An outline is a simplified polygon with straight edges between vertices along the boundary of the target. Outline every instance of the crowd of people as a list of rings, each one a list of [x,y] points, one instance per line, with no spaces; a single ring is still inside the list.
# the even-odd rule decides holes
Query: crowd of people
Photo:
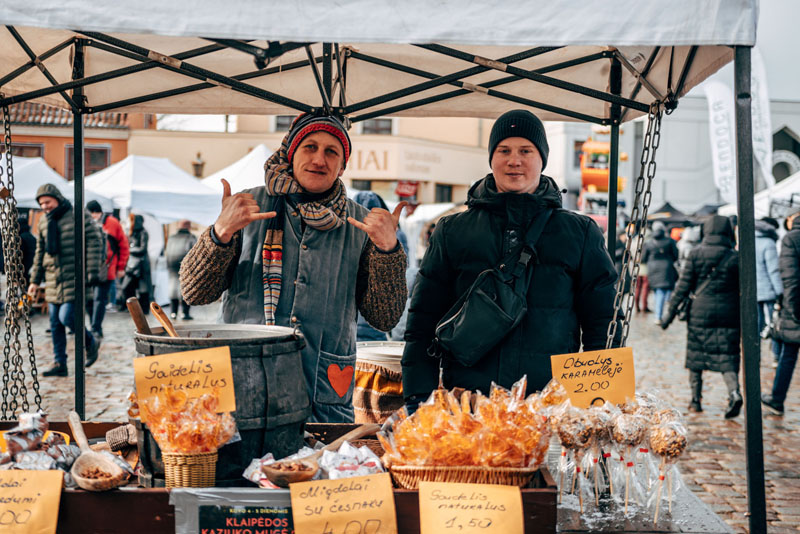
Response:
[[[667,227],[660,221],[653,222],[647,230],[634,297],[636,313],[654,313],[654,322],[665,330],[677,318],[687,322],[686,368],[689,372],[690,403],[688,409],[692,412],[702,412],[703,371],[720,372],[728,392],[728,403],[725,409],[725,418],[738,417],[743,403],[739,380],[740,358],[739,273],[736,218],[713,215],[698,224],[680,229],[677,243],[667,232]],[[784,222],[785,236],[779,241],[780,222],[772,217],[763,217],[755,222],[758,332],[767,342],[772,355],[771,364],[776,373],[772,388],[762,395],[762,402],[768,411],[777,415],[783,415],[785,401],[800,348],[800,250],[800,228],[793,227],[799,209],[786,217]],[[622,268],[621,262],[624,240],[617,241],[618,273]],[[653,307],[648,303],[651,290],[653,294]]]

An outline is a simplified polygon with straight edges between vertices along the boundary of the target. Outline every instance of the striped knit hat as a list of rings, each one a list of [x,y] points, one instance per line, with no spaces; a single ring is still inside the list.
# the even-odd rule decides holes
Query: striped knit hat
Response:
[[[343,147],[344,155],[343,166],[346,166],[348,160],[351,152],[351,142],[344,125],[339,119],[333,116],[319,113],[305,113],[300,115],[294,120],[287,138],[287,158],[290,164],[292,163],[294,154],[296,150],[304,138],[313,133],[320,131],[328,133],[337,138]]]

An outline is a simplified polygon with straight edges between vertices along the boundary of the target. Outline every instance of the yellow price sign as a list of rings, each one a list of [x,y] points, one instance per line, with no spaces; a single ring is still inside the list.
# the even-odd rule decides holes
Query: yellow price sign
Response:
[[[218,388],[220,395],[220,404],[218,410],[222,412],[232,412],[236,410],[234,387],[229,346],[135,358],[133,362],[136,388],[139,399],[153,397],[169,386],[185,393],[191,398],[199,397]]]
[[[582,408],[603,404],[607,401],[616,404],[622,404],[635,397],[635,378],[633,352],[631,347],[557,355],[551,357],[552,376],[564,386],[573,405]]]
[[[7,534],[55,534],[63,480],[63,472],[59,470],[47,471],[5,470],[0,472],[0,532]]]
[[[390,476],[387,472],[368,476],[331,480],[322,480],[291,484],[290,488],[293,520],[295,532],[326,534],[397,534],[394,498]]]
[[[485,534],[524,534],[524,520],[520,487],[497,485],[433,482],[421,482],[419,489],[420,521],[421,534],[445,534],[449,533],[468,534],[476,533]]]

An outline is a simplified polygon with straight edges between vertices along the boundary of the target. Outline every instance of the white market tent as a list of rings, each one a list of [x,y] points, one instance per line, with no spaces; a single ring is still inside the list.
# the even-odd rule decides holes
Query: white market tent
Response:
[[[753,199],[754,205],[754,214],[756,218],[767,216],[773,216],[770,212],[770,206],[773,201],[783,201],[788,204],[795,197],[795,207],[800,203],[800,171],[784,179],[777,183],[772,188],[766,189],[756,194]],[[719,215],[732,215],[737,213],[737,206],[734,204],[727,204],[718,209]]]
[[[339,2],[258,0],[231,1],[221,10],[218,1],[198,0],[188,10],[186,3],[143,0],[133,3],[90,0],[31,0],[0,5],[0,20],[8,29],[0,34],[0,105],[32,100],[73,109],[74,116],[109,110],[152,113],[284,114],[324,107],[345,115],[353,122],[384,116],[446,116],[495,117],[511,108],[528,107],[545,120],[578,120],[611,126],[612,151],[609,190],[616,191],[616,157],[619,124],[653,110],[667,111],[677,106],[677,99],[728,62],[735,60],[739,208],[742,310],[756,309],[750,90],[750,49],[755,42],[759,0],[612,0],[581,2],[566,0],[444,0],[438,1],[344,0]],[[766,532],[766,520],[758,373],[759,343],[754,313],[741,312],[746,400],[749,532]],[[76,372],[76,403],[83,414],[83,374]],[[82,369],[82,340],[76,338],[76,367]],[[79,120],[75,120],[76,145],[84,139]],[[78,302],[84,287],[78,282]]]
[[[209,188],[219,192],[221,198],[222,186],[220,179],[225,178],[230,184],[232,193],[236,193],[246,189],[264,185],[264,163],[273,153],[263,144],[259,144],[243,157],[227,167],[201,180],[201,183]]]
[[[203,185],[195,178],[178,167],[167,158],[130,155],[123,160],[85,178],[86,190],[109,197],[113,202],[115,208],[149,214],[163,224],[183,219],[187,219],[205,225],[213,223],[219,213],[220,207],[220,195]]]
[[[36,192],[40,186],[49,183],[55,185],[67,199],[73,202],[74,198],[73,184],[69,182],[47,164],[43,158],[39,157],[32,158],[26,157],[13,157],[14,182],[14,193],[18,207],[39,209],[39,205],[36,199]],[[85,201],[94,200],[99,202],[105,211],[113,210],[113,204],[110,199],[96,193],[88,192],[85,196]],[[0,158],[0,166],[3,176],[7,175],[5,158]]]

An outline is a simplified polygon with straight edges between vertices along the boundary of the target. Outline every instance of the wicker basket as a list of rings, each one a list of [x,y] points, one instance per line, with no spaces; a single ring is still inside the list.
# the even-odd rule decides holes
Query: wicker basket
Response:
[[[389,470],[396,485],[401,488],[408,489],[418,489],[420,481],[427,481],[463,483],[473,483],[507,485],[524,487],[530,483],[538,469],[534,468],[518,468],[475,466],[401,466],[391,465]]]
[[[218,455],[216,451],[210,452],[193,454],[173,453],[161,452],[165,470],[165,484],[166,488],[189,487],[213,487],[215,483],[215,472]]]

